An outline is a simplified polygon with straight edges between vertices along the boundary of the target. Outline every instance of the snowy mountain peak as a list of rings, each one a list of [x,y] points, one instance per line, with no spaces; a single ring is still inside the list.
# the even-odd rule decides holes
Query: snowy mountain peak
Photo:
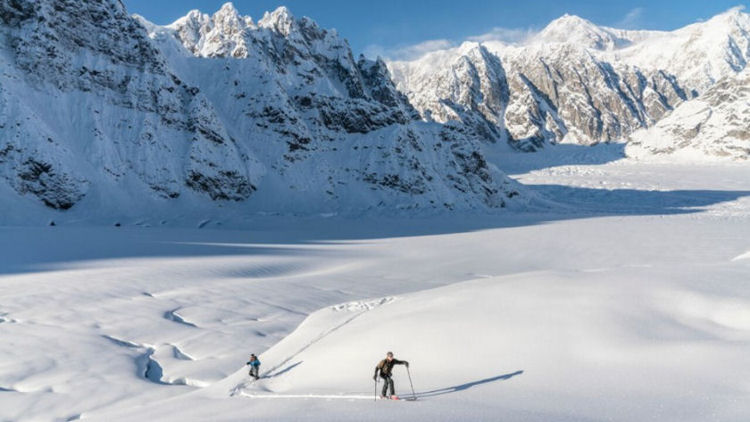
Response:
[[[212,18],[215,24],[220,25],[226,28],[239,29],[252,25],[252,19],[249,17],[244,17],[240,15],[238,11],[231,2],[228,2],[223,5],[213,16]]]
[[[736,28],[741,28],[746,29],[750,23],[750,14],[744,12],[744,7],[736,7],[714,16],[707,20],[698,22],[677,30],[674,32],[684,33],[716,34],[714,35],[725,34],[735,32]]]
[[[745,12],[746,8],[745,6],[735,6],[720,14],[716,17],[727,17],[737,19],[741,19],[748,16],[748,12]]]
[[[741,71],[747,64],[750,59],[750,16],[740,8],[733,8],[704,22],[698,22],[670,32],[655,32],[649,33],[630,47],[617,52],[614,59],[646,69],[656,69],[665,71],[676,76],[682,83],[691,87],[695,94],[702,93],[718,80]]]
[[[628,44],[628,40],[621,38],[612,30],[597,25],[588,20],[575,15],[566,14],[561,17],[553,21],[542,30],[533,40],[534,41],[545,43],[563,43],[576,45],[599,50],[612,50]]]
[[[625,139],[636,130],[653,126],[683,102],[701,95],[718,81],[742,71],[750,61],[750,16],[741,8],[734,8],[711,19],[671,31],[625,30],[600,26],[578,16],[567,14],[553,21],[531,39],[519,44],[485,43],[481,46],[465,42],[460,46],[432,52],[414,61],[390,62],[389,66],[399,88],[406,94],[425,120],[458,121],[473,128],[491,142],[505,139],[517,149],[528,151],[542,147],[546,143],[566,142],[584,144]]]
[[[742,31],[747,31],[750,26],[750,14],[746,13],[744,7],[735,7],[727,11],[712,18],[706,22],[707,26],[712,26],[719,30],[723,29],[724,31],[738,36],[738,29]]]
[[[190,11],[185,16],[178,19],[167,27],[175,27],[189,25],[197,25],[199,26],[208,22],[211,18],[208,14],[202,13],[200,10],[194,9]]]
[[[179,19],[166,27],[176,32],[177,37],[189,52],[197,56],[210,57],[230,56],[235,57],[246,57],[248,49],[243,34],[246,29],[254,29],[255,25],[250,17],[241,16],[232,3],[228,1],[217,12],[210,16],[197,10],[190,11],[185,17]]]
[[[271,12],[265,12],[263,18],[259,21],[258,26],[262,28],[266,28],[276,32],[285,36],[289,36],[296,24],[295,18],[286,6],[282,6]]]
[[[566,13],[560,17],[554,20],[548,24],[545,30],[550,30],[554,28],[563,28],[574,29],[584,27],[597,27],[592,22],[579,16]]]
[[[230,16],[239,17],[239,13],[232,2],[225,2],[221,7],[216,13],[215,16],[218,15],[226,15]]]
[[[296,19],[289,9],[282,6],[271,12],[266,12],[256,25],[250,17],[240,15],[232,3],[225,3],[217,12],[210,16],[195,10],[167,27],[191,54],[200,57],[223,57],[246,58],[251,54],[252,44],[267,44],[271,38],[284,39],[298,52],[314,48],[316,53],[331,57],[337,55],[337,51],[348,49],[345,41],[339,38],[335,30],[328,31],[319,27],[315,21],[306,17]],[[271,49],[276,49],[280,45],[273,45]],[[154,28],[150,28],[149,32],[154,32]]]
[[[489,60],[491,56],[494,57],[484,44],[478,43],[464,43],[461,47],[461,49],[466,52],[464,54],[472,58],[479,59],[484,61]]]
[[[475,41],[467,41],[462,43],[461,43],[457,50],[458,53],[463,55],[468,54],[469,54],[473,51],[477,52],[479,48],[483,48],[483,44]]]

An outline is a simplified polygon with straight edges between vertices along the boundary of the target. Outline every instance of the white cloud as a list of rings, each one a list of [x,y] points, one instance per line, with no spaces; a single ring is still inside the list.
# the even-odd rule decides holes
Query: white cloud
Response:
[[[420,57],[430,52],[447,49],[455,46],[455,43],[446,39],[437,39],[433,40],[429,40],[412,45],[401,46],[393,48],[388,48],[378,45],[371,45],[365,48],[363,53],[369,57],[381,56],[391,60],[412,60]]]
[[[642,26],[642,19],[644,12],[644,8],[640,7],[637,7],[632,9],[616,24],[617,28],[624,29],[637,29]]]
[[[499,41],[510,44],[517,43],[521,43],[535,35],[538,31],[531,29],[525,29],[496,27],[484,34],[468,37],[462,40],[439,39],[429,40],[415,44],[395,47],[390,48],[375,44],[367,46],[362,53],[366,56],[374,58],[378,56],[383,57],[389,60],[413,60],[432,52],[456,47],[466,41],[478,42]]]
[[[512,44],[517,43],[522,43],[535,35],[539,31],[529,28],[525,29],[515,28],[511,28],[495,27],[489,32],[481,35],[469,37],[466,39],[469,41],[483,42],[490,41],[499,41]]]

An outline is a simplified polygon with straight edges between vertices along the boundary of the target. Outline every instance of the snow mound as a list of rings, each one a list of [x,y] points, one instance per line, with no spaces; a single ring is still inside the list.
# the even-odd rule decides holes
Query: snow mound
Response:
[[[507,408],[528,398],[542,396],[557,402],[554,407],[538,401],[536,410],[563,421],[568,411],[581,418],[602,419],[616,408],[636,419],[647,418],[657,412],[673,415],[701,415],[718,403],[707,399],[709,385],[740,386],[739,377],[720,364],[722,358],[741,359],[742,347],[730,347],[719,352],[718,345],[743,337],[750,328],[746,303],[692,291],[667,283],[656,290],[637,275],[642,269],[603,268],[596,272],[543,272],[476,280],[403,296],[385,306],[363,309],[354,315],[338,312],[344,305],[326,308],[311,315],[295,332],[260,357],[271,366],[259,381],[241,381],[230,392],[245,399],[354,400],[374,399],[372,369],[388,350],[411,363],[409,373],[402,365],[395,368],[397,392],[403,397],[415,396],[423,401],[447,395],[466,405],[480,399]],[[710,359],[718,364],[713,372],[689,365],[697,360]],[[622,377],[649,379],[649,383],[638,383],[638,388],[622,383]],[[603,394],[609,398],[593,405],[585,398]],[[742,395],[742,391],[727,389],[727,397]],[[446,404],[432,400],[429,406],[442,406]],[[712,324],[719,324],[723,329],[718,332]]]

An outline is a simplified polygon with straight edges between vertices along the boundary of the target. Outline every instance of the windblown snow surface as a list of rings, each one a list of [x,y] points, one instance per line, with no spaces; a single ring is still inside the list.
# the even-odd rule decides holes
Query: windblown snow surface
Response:
[[[622,146],[570,147],[562,145],[538,154],[506,157],[508,174],[559,204],[546,212],[524,213],[510,211],[493,217],[437,218],[419,220],[255,217],[244,222],[246,229],[216,228],[221,221],[194,221],[194,228],[137,226],[127,221],[120,227],[92,227],[72,222],[54,227],[0,228],[0,420],[183,421],[191,420],[420,421],[750,421],[750,166],[738,164],[674,165],[621,160]],[[410,362],[410,374],[401,365],[395,368],[396,391],[405,398],[411,396],[410,375],[417,401],[374,401],[373,368],[389,349]],[[253,383],[243,365],[251,352],[260,355],[262,379]]]

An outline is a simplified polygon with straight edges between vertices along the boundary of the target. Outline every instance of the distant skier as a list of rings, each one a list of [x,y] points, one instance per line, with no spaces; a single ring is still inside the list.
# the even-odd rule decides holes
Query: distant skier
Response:
[[[259,368],[261,363],[256,356],[257,355],[251,354],[249,361],[245,364],[250,366],[249,375],[255,378],[256,380],[259,379]]]
[[[382,391],[381,398],[396,398],[394,383],[392,377],[392,370],[394,365],[404,365],[408,368],[409,364],[408,361],[404,361],[395,359],[392,352],[388,351],[385,359],[384,359],[378,363],[375,369],[375,373],[373,379],[377,382],[378,373],[384,381],[384,385]],[[388,389],[390,389],[390,396],[387,396]]]

